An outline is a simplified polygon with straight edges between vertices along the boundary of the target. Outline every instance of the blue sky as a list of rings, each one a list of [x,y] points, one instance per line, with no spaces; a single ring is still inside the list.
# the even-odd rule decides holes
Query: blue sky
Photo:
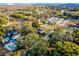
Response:
[[[7,4],[12,3],[78,3],[79,1],[79,0],[0,0],[0,3],[9,3]]]

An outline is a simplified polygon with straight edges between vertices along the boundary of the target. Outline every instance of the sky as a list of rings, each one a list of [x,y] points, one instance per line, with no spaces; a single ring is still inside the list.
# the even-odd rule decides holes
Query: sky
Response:
[[[0,0],[0,3],[9,3],[7,4],[11,3],[9,4],[14,3],[78,3],[79,1],[79,0]]]

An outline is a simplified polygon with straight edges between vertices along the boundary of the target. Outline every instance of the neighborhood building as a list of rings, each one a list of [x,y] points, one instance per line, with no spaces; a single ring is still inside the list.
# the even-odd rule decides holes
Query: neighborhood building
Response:
[[[12,30],[10,30],[6,32],[6,34],[5,38],[2,39],[2,43],[4,44],[4,48],[10,51],[13,51],[17,48],[16,41],[17,38],[20,37],[21,34],[19,34],[16,32]]]

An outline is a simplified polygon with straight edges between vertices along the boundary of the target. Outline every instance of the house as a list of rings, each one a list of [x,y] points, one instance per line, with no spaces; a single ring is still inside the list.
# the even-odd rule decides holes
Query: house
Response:
[[[37,33],[41,35],[44,35],[46,33],[41,29],[37,29]]]
[[[48,22],[46,23],[51,24],[55,24],[59,21],[62,21],[67,20],[63,17],[54,16],[46,21]]]
[[[5,37],[7,38],[2,39],[2,43],[7,43],[9,41],[9,37]]]
[[[4,47],[5,48],[10,51],[14,51],[17,47],[16,44],[15,44],[11,42],[11,43],[6,44]]]
[[[18,33],[16,32],[11,29],[7,31],[6,34],[8,36],[12,35],[10,34],[16,35]]]
[[[79,28],[79,24],[75,24],[77,25],[70,25],[70,27]]]
[[[16,42],[16,38],[15,38],[18,34],[18,33],[11,30],[10,30],[6,32],[6,37],[2,39],[2,43],[14,42]]]
[[[21,34],[18,34],[17,32],[10,30],[8,32],[7,30],[6,37],[2,39],[2,43],[4,44],[4,48],[5,48],[10,51],[12,51],[16,49],[17,47],[18,46],[14,43],[16,43],[16,39],[19,37],[20,37]]]
[[[64,14],[65,10],[63,9],[61,9],[61,13]]]
[[[56,22],[58,19],[58,17],[53,17],[47,20],[48,25],[49,24],[56,24]]]
[[[62,17],[62,18],[59,19],[62,21],[66,20]]]

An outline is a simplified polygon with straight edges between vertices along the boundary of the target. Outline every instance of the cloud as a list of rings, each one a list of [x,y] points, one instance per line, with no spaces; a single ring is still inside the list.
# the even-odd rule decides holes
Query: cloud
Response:
[[[0,0],[0,3],[78,3],[79,1],[79,0]]]

